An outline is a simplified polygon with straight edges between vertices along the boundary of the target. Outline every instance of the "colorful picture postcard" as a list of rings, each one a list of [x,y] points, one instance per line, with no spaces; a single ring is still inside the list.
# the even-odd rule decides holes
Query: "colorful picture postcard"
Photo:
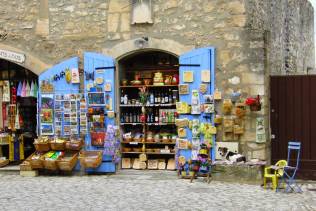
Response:
[[[42,109],[41,111],[40,120],[41,118],[41,123],[53,123],[53,110],[51,109]]]
[[[41,135],[53,135],[54,133],[54,129],[53,124],[41,124]]]

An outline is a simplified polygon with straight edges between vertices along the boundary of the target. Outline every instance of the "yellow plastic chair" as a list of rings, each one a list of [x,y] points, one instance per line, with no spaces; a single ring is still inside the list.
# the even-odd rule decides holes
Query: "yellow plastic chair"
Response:
[[[267,179],[271,179],[272,183],[272,186],[273,190],[276,190],[278,185],[278,178],[282,177],[284,173],[284,167],[287,166],[287,161],[285,160],[280,160],[273,166],[266,167],[264,171],[264,189],[266,189],[266,185]]]

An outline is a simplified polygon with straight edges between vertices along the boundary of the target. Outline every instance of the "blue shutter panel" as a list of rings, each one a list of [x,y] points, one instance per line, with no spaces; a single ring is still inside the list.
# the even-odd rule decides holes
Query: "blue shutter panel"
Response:
[[[210,70],[211,79],[210,80],[211,82],[206,84],[208,85],[207,94],[213,94],[215,89],[215,49],[212,47],[206,47],[204,48],[195,49],[180,56],[179,60],[180,66],[179,73],[180,71],[180,84],[189,84],[189,89],[190,93],[186,95],[180,95],[180,102],[186,102],[191,105],[191,94],[192,90],[198,90],[201,83],[201,70]],[[194,71],[194,81],[191,83],[183,83],[183,75],[184,71]],[[180,118],[199,119],[200,122],[211,121],[203,119],[203,113],[200,115],[180,115]],[[184,156],[189,160],[191,156],[191,150],[180,150],[180,154]],[[213,140],[214,145],[211,152],[211,156],[212,160],[215,160],[215,137]],[[192,141],[192,134],[190,130],[187,130],[188,139]],[[203,104],[204,100],[202,95],[203,94],[199,93],[200,103]],[[214,116],[213,118],[213,114],[211,120],[213,123]]]

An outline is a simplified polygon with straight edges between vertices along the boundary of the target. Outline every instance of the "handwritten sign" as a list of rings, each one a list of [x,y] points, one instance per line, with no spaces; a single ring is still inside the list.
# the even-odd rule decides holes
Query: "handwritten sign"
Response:
[[[25,55],[23,54],[18,53],[10,51],[0,49],[0,58],[3,59],[8,60],[19,63],[24,63],[25,59]]]

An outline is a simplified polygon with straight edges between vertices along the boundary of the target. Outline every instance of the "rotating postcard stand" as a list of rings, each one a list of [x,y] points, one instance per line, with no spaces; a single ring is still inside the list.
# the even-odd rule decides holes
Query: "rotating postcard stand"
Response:
[[[180,65],[179,101],[177,104],[177,110],[179,114],[179,119],[183,122],[190,122],[178,128],[178,138],[177,143],[178,149],[176,155],[177,164],[180,156],[185,158],[186,161],[191,160],[196,160],[198,156],[201,144],[203,143],[207,143],[211,146],[209,155],[213,162],[215,159],[215,137],[216,129],[214,126],[214,104],[212,96],[215,88],[215,49],[211,47],[209,48],[204,48],[196,49],[179,57]]]
[[[115,74],[114,60],[101,54],[86,52],[84,55],[84,93],[86,98],[87,112],[86,135],[85,142],[86,150],[91,151],[99,150],[104,151],[106,131],[108,125],[115,125]],[[103,154],[101,165],[96,168],[90,168],[86,169],[86,172],[116,172],[116,165],[113,157],[115,157],[114,152],[113,146],[109,146],[106,150],[113,150],[113,156]],[[84,129],[81,123],[81,131]]]

